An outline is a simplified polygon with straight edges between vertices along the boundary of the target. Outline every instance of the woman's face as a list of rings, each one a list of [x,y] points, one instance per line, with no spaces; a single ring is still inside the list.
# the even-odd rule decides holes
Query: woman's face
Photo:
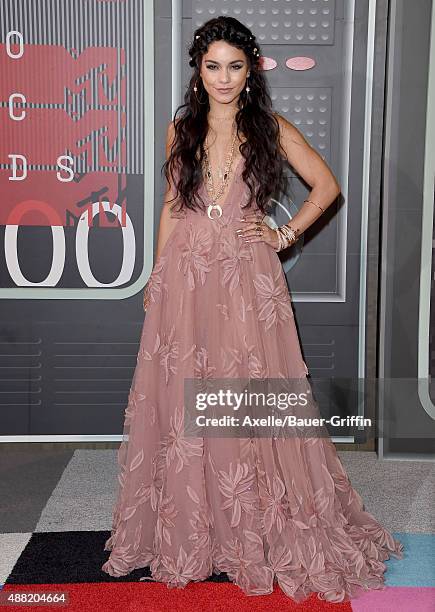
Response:
[[[203,55],[200,73],[204,87],[212,99],[219,104],[225,104],[232,103],[239,95],[245,86],[248,72],[248,63],[245,53],[241,50],[221,40],[210,43],[207,53]]]

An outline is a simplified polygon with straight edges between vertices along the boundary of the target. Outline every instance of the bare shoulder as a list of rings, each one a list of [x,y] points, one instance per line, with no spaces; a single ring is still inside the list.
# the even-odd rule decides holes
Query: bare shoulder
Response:
[[[290,121],[276,113],[273,113],[279,124],[279,136],[280,144],[288,161],[295,171],[311,186],[321,183],[329,188],[330,184],[333,184],[339,194],[340,189],[338,183],[335,177],[327,164],[321,156],[312,145],[308,142],[304,136]]]
[[[178,120],[174,123],[174,121],[170,120],[167,126],[167,139],[168,141],[172,141],[174,139],[175,133],[175,124]]]
[[[282,116],[277,113],[272,113],[278,122],[279,126],[280,134],[280,140],[282,145],[287,145],[292,141],[297,144],[307,144],[307,142],[302,134],[292,123]]]
[[[175,139],[175,124],[181,119],[177,118],[175,122],[171,120],[168,124],[167,128],[166,143],[166,155],[168,158],[173,143]]]

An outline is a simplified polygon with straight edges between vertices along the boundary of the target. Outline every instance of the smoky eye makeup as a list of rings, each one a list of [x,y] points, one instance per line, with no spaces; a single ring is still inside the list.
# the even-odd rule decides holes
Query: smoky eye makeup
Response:
[[[218,65],[213,63],[206,63],[206,67],[209,69],[217,69],[218,67]],[[241,63],[237,64],[232,64],[231,67],[237,70],[239,70],[242,68],[243,68],[244,63]]]

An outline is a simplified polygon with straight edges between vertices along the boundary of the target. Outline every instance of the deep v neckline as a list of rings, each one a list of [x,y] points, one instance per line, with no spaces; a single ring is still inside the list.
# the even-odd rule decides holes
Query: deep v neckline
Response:
[[[218,200],[215,203],[215,205],[219,204],[223,212],[226,207],[237,179],[237,174],[241,164],[242,160],[245,158],[241,155],[235,165],[229,185],[229,188],[227,185],[227,191],[223,203]],[[212,200],[204,182],[204,188],[205,194],[209,204],[212,204]]]

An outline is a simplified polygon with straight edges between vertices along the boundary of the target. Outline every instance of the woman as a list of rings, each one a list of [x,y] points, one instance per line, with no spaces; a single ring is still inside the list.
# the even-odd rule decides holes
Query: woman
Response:
[[[102,569],[115,577],[149,565],[152,579],[180,587],[222,571],[248,595],[272,593],[275,580],[288,596],[299,602],[315,591],[322,600],[344,601],[366,590],[383,588],[384,560],[393,555],[401,559],[403,547],[365,510],[357,492],[353,489],[329,437],[270,437],[183,436],[184,379],[262,379],[266,377],[305,380],[308,371],[302,358],[287,285],[277,252],[293,244],[336,198],[341,189],[327,165],[288,121],[271,111],[271,98],[259,65],[260,47],[249,29],[232,17],[217,17],[197,29],[189,51],[193,73],[184,101],[168,128],[165,170],[168,186],[160,222],[156,261],[145,291],[144,306],[147,312],[125,418],[124,437],[118,454],[120,486],[111,535],[104,548],[112,553]],[[266,222],[266,210],[270,195],[285,188],[283,164],[287,160],[313,189],[289,225],[273,230]]]

